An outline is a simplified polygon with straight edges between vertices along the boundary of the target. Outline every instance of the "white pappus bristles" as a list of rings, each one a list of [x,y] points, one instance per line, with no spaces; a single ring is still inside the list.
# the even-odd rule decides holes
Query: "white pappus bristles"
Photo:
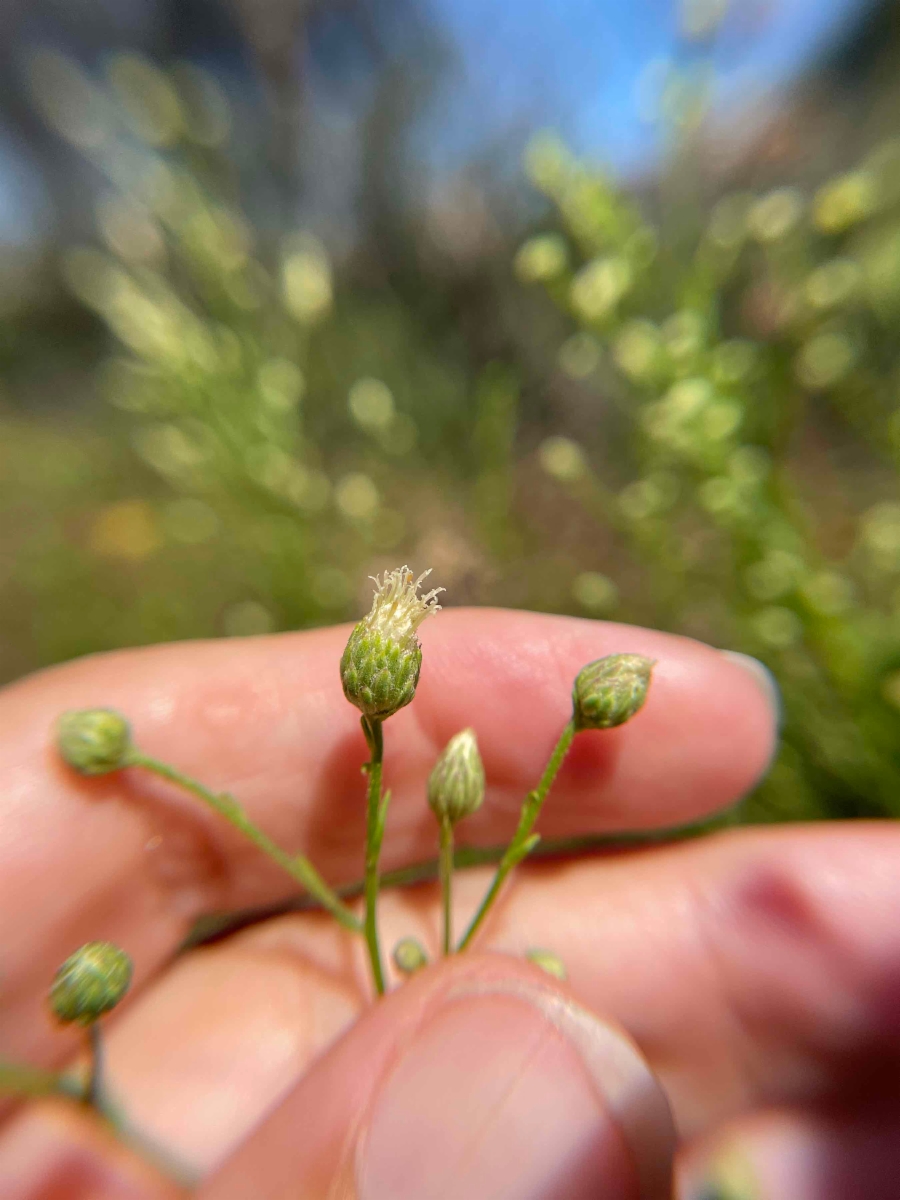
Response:
[[[414,634],[426,617],[441,610],[436,598],[445,588],[437,588],[419,597],[418,590],[432,570],[426,570],[415,580],[408,566],[404,566],[384,573],[383,578],[378,576],[371,577],[376,586],[372,609],[364,621],[368,629],[394,641],[403,643]]]

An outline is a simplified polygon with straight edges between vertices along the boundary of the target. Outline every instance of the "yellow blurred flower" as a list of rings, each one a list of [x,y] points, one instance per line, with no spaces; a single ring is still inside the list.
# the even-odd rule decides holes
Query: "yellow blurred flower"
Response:
[[[547,474],[561,482],[574,482],[585,475],[589,469],[582,447],[572,440],[562,436],[554,436],[544,440],[540,445],[538,453],[540,465]]]
[[[855,171],[836,178],[820,188],[815,197],[813,208],[813,221],[822,232],[830,234],[839,233],[865,219],[874,207],[876,196],[873,179],[867,172]]]
[[[285,304],[291,314],[303,324],[313,324],[324,316],[331,307],[333,296],[331,266],[324,248],[318,240],[308,235],[303,235],[287,254],[282,264],[282,286]]]
[[[88,546],[91,551],[99,556],[140,562],[155,553],[163,543],[163,537],[153,510],[148,503],[142,500],[129,500],[114,503],[100,510],[93,519],[88,536]]]
[[[803,199],[797,188],[785,187],[773,191],[756,202],[749,211],[747,218],[747,225],[752,235],[760,242],[769,243],[781,240],[795,228],[801,218],[803,210]]]
[[[335,490],[335,503],[342,514],[352,519],[366,519],[372,517],[378,509],[380,502],[378,490],[370,477],[362,473],[351,473],[342,478],[337,484]]]
[[[514,269],[519,279],[527,283],[546,281],[558,277],[565,269],[568,262],[568,250],[565,240],[558,234],[551,233],[534,237],[525,242],[520,248],[514,260]]]
[[[632,279],[631,267],[623,257],[610,256],[593,260],[580,270],[573,280],[570,293],[571,305],[582,318],[589,320],[600,319],[608,314],[630,287]]]
[[[606,576],[597,572],[582,572],[573,579],[571,591],[573,597],[580,606],[589,612],[598,613],[608,612],[615,607],[618,597],[618,590],[614,582]]]

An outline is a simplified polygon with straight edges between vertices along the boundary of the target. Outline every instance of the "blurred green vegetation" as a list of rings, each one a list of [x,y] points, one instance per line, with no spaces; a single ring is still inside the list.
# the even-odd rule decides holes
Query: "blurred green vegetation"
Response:
[[[78,403],[26,405],[16,398],[41,385],[29,321],[9,316],[0,343],[10,393],[0,404],[0,671],[4,678],[90,651],[176,638],[247,635],[348,619],[364,604],[366,575],[404,561],[433,568],[451,603],[490,603],[605,617],[678,631],[762,658],[777,676],[784,698],[784,745],[769,777],[743,809],[751,821],[900,813],[900,141],[884,141],[851,169],[802,188],[789,180],[767,191],[724,190],[693,179],[691,155],[703,90],[675,80],[666,99],[679,143],[655,192],[632,194],[545,134],[526,153],[534,229],[515,247],[501,238],[476,271],[410,268],[391,288],[305,231],[256,229],[241,210],[231,170],[228,103],[211,75],[162,70],[134,53],[113,57],[104,80],[88,76],[69,59],[46,51],[34,64],[37,97],[47,119],[105,180],[95,212],[97,235],[66,246],[60,268],[85,328],[45,331],[38,342],[64,356]]]

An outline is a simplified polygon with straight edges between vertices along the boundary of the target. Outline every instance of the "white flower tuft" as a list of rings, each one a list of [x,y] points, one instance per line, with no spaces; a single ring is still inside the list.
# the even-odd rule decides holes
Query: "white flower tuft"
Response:
[[[412,701],[418,683],[422,654],[416,631],[425,618],[439,609],[436,598],[442,588],[420,596],[418,591],[428,571],[415,580],[407,565],[373,578],[376,588],[371,611],[353,628],[341,660],[341,677],[344,694],[368,719],[382,721]]]
[[[385,573],[383,578],[377,576],[371,577],[376,586],[375,594],[371,611],[363,620],[367,632],[376,632],[385,638],[403,644],[413,637],[420,624],[430,615],[439,611],[441,607],[435,598],[446,589],[437,588],[419,596],[418,591],[423,581],[431,573],[430,569],[423,572],[416,580],[407,565]]]

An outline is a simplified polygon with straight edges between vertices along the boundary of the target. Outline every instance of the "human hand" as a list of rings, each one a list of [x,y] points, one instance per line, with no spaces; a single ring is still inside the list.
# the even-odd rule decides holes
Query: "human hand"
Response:
[[[85,780],[57,761],[50,730],[60,710],[105,705],[128,714],[141,747],[238,796],[257,822],[285,846],[304,850],[333,883],[359,878],[364,819],[359,767],[367,754],[354,712],[343,700],[337,669],[346,628],[272,638],[167,646],[89,659],[26,679],[0,694],[0,755],[4,817],[0,840],[0,999],[4,1055],[49,1066],[65,1062],[77,1043],[51,1023],[43,998],[57,964],[85,940],[110,939],[135,958],[134,992],[109,1023],[108,1083],[137,1129],[204,1176],[203,1200],[350,1197],[366,1200],[539,1200],[668,1195],[669,1119],[652,1071],[668,1094],[682,1143],[681,1196],[694,1198],[730,1146],[744,1155],[766,1200],[895,1197],[900,885],[900,833],[890,824],[735,830],[691,843],[519,868],[471,953],[421,974],[372,1007],[363,946],[319,913],[286,914],[172,960],[199,914],[277,901],[290,893],[279,871],[201,805],[136,771]],[[658,660],[642,714],[620,730],[580,734],[541,816],[546,837],[668,826],[714,812],[754,784],[772,753],[775,718],[758,681],[734,660],[687,640],[627,627],[519,613],[455,610],[422,631],[425,661],[415,702],[391,720],[384,773],[394,795],[383,857],[385,870],[434,855],[435,824],[424,802],[424,781],[438,751],[465,724],[476,728],[489,781],[485,807],[459,830],[463,843],[502,843],[568,712],[570,681],[585,662],[614,651],[638,651]],[[115,1142],[92,1113],[55,1100],[12,1111],[0,1135],[0,1194],[11,1199],[85,1196],[162,1200],[182,1192]],[[433,949],[438,943],[438,890],[431,885],[384,894],[380,911],[385,946],[412,932]],[[458,928],[475,909],[490,871],[472,870],[457,877]],[[567,965],[570,984],[560,985],[520,958],[530,946],[550,947]]]

